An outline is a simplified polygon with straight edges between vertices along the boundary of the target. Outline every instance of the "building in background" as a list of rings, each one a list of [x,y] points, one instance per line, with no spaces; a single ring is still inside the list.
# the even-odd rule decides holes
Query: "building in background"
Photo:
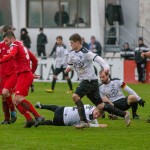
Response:
[[[4,24],[12,24],[16,29],[16,34],[19,39],[19,30],[24,27],[28,29],[30,36],[32,40],[31,50],[36,53],[36,39],[38,32],[39,27],[43,27],[48,38],[48,43],[46,49],[47,54],[50,53],[55,42],[56,35],[63,35],[64,41],[69,48],[69,36],[76,32],[81,34],[89,43],[91,35],[94,35],[99,42],[102,43],[103,51],[102,55],[106,52],[114,52],[119,51],[123,43],[127,42],[134,47],[137,40],[139,36],[143,37],[146,44],[150,46],[149,38],[150,34],[149,29],[150,23],[150,19],[149,12],[150,4],[149,0],[111,0],[0,0],[0,26]],[[54,18],[56,13],[56,12],[60,11],[62,6],[64,7],[64,11],[69,15],[69,21],[60,26],[56,22]],[[73,22],[75,19],[75,15],[77,18],[81,18],[84,20],[81,22],[77,22],[75,25]],[[64,22],[61,19],[64,17],[60,17],[60,22]]]

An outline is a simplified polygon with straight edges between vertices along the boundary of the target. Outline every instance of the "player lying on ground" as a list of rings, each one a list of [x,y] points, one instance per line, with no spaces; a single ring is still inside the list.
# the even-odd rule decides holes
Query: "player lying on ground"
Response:
[[[67,106],[68,107],[53,105],[44,105],[39,103],[41,102],[37,102],[35,106],[36,108],[45,109],[49,110],[54,112],[54,116],[53,120],[44,120],[42,124],[43,125],[47,125],[64,126],[74,126],[80,123],[80,120],[77,108],[75,105],[75,107],[71,107]],[[101,117],[103,115],[103,111],[100,112],[97,108],[88,104],[86,105],[84,105],[84,106],[86,117],[89,123],[90,127],[107,127],[107,125],[105,124],[98,124],[97,118]]]

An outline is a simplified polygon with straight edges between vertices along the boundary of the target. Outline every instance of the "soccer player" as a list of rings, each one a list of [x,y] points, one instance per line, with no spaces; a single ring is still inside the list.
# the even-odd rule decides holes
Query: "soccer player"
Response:
[[[15,106],[16,106],[18,110],[26,119],[26,123],[24,127],[27,128],[29,128],[33,126],[33,124],[36,128],[42,121],[43,123],[44,118],[37,112],[31,103],[27,100],[25,98],[28,94],[28,92],[29,88],[33,81],[33,78],[38,76],[32,74],[35,72],[35,69],[31,71],[30,64],[30,58],[29,53],[26,47],[23,46],[22,42],[16,40],[14,33],[10,31],[6,32],[3,37],[5,44],[9,45],[10,47],[10,53],[2,59],[1,58],[0,63],[3,63],[13,59],[13,64],[14,64],[17,75],[17,81],[15,91],[15,95],[13,99],[13,102]],[[30,114],[31,112],[34,116],[35,118],[35,122],[32,118]]]
[[[81,37],[78,33],[74,34],[69,38],[71,45],[72,49],[69,54],[68,65],[66,69],[66,72],[69,72],[74,66],[74,68],[78,75],[80,81],[81,81],[75,92],[72,97],[77,107],[81,122],[80,124],[75,127],[78,128],[84,128],[89,127],[89,124],[86,118],[85,113],[84,106],[81,99],[86,95],[91,101],[94,104],[101,110],[111,113],[113,112],[114,114],[125,118],[126,124],[128,127],[130,124],[130,120],[129,116],[130,116],[129,112],[125,112],[118,109],[109,104],[107,104],[103,103],[99,93],[98,84],[98,79],[95,73],[94,67],[92,62],[94,61],[98,63],[104,70],[107,74],[109,71],[109,65],[99,56],[87,50],[86,48],[82,47],[81,41]]]
[[[17,78],[17,74],[16,76],[15,69],[13,63],[13,59],[2,64],[0,64],[0,79],[1,77],[0,86],[0,93],[2,96],[2,106],[4,114],[4,121],[1,122],[1,124],[10,124],[15,122],[17,118],[17,115],[14,106],[12,102],[12,96],[11,96],[14,90],[16,84]],[[8,45],[7,46],[3,40],[1,43],[0,41],[0,59],[2,59],[2,58],[10,53],[10,49]],[[5,25],[2,29],[3,34],[8,31],[10,30],[10,31],[14,30],[12,28],[12,26]]]
[[[142,52],[141,55],[142,58],[150,58],[150,51],[146,52]],[[147,120],[148,123],[150,123],[150,115],[149,118]]]
[[[68,73],[64,72],[66,68],[68,59],[68,55],[69,53],[67,47],[66,49],[66,45],[63,44],[63,40],[62,36],[57,36],[56,39],[56,46],[55,51],[56,49],[55,53],[56,51],[56,64],[54,73],[52,82],[51,89],[46,90],[46,92],[50,93],[54,93],[54,90],[58,74],[60,74],[62,72],[64,76],[67,81],[69,86],[69,91],[68,89],[67,93],[73,93],[72,83],[70,77],[69,79]]]
[[[44,120],[43,125],[48,125],[65,126],[74,126],[80,123],[80,120],[78,112],[77,107],[68,107],[70,106],[65,107],[53,105],[44,105],[39,102],[37,102],[35,106],[36,108],[45,109],[49,110],[54,112],[54,116],[53,121],[51,120]],[[98,124],[97,118],[101,117],[103,114],[103,112],[101,112],[95,107],[88,104],[86,105],[84,105],[85,112],[87,120],[88,120],[90,128],[91,127],[107,127],[107,125],[105,124]]]
[[[102,69],[99,73],[99,77],[100,79],[102,84],[99,86],[99,90],[101,98],[102,98],[103,102],[108,103],[124,111],[129,109],[131,106],[132,110],[132,115],[133,119],[139,119],[139,115],[138,117],[137,112],[138,104],[143,107],[144,107],[144,105],[145,101],[142,100],[140,96],[138,96],[138,94],[128,86],[127,85],[126,83],[121,80],[117,78],[115,78],[111,79],[109,74],[106,74],[104,70]],[[126,98],[122,90],[126,91],[129,94]]]

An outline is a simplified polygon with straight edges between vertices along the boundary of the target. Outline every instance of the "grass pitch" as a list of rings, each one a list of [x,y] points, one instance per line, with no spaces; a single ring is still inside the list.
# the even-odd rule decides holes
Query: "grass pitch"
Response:
[[[77,130],[73,127],[68,127],[46,126],[40,126],[36,128],[34,127],[27,129],[23,127],[25,120],[23,116],[18,113],[18,117],[17,121],[13,124],[9,125],[0,125],[0,150],[4,149],[9,150],[148,150],[150,146],[150,123],[146,123],[146,119],[150,114],[150,98],[149,93],[150,85],[146,84],[142,84],[138,85],[128,85],[131,87],[145,100],[146,100],[146,104],[144,108],[139,106],[138,110],[138,114],[141,116],[141,120],[132,120],[130,127],[126,127],[123,119],[119,117],[119,120],[109,120],[106,113],[106,119],[99,119],[99,123],[103,123],[108,124],[108,128],[90,128],[81,130]],[[45,90],[50,87],[50,83],[34,83],[35,87],[35,93],[30,93],[27,98],[33,105],[38,101],[44,104],[54,104],[62,106],[73,106],[74,104],[71,97],[71,94],[65,94],[68,89],[68,85],[65,83],[57,83],[56,86],[55,93],[46,93]],[[50,119],[53,117],[53,113],[47,110],[43,110],[37,109],[45,118]],[[91,102],[86,98],[83,99],[84,104],[91,104]],[[0,109],[0,119],[3,120],[3,113]],[[78,84],[74,82],[74,90]]]

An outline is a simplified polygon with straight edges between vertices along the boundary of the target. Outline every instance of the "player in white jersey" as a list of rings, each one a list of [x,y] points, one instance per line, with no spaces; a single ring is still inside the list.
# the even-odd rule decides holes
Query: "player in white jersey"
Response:
[[[92,103],[96,105],[98,108],[98,109],[109,112],[112,112],[117,115],[125,118],[125,119],[127,126],[130,124],[129,112],[125,112],[118,109],[109,104],[107,104],[103,103],[101,98],[100,97],[98,86],[98,79],[95,73],[94,67],[93,65],[93,61],[97,62],[105,71],[107,74],[109,71],[109,65],[105,62],[103,58],[87,50],[86,48],[82,47],[81,40],[81,36],[78,34],[74,34],[70,37],[69,41],[70,39],[71,46],[73,50],[69,53],[68,65],[66,69],[66,72],[68,72],[73,68],[75,69],[78,75],[80,81],[81,81],[75,92],[72,97],[78,109],[79,117],[80,115],[81,124],[77,125],[76,128],[84,128],[89,127],[89,124],[86,118],[84,107],[84,106],[81,100],[85,95],[90,99]]]
[[[117,78],[111,79],[109,75],[104,72],[104,70],[102,70],[99,72],[99,76],[102,83],[99,87],[99,89],[100,95],[103,101],[112,105],[124,111],[130,108],[131,106],[132,110],[132,115],[134,119],[138,119],[139,117],[136,112],[138,107],[138,104],[143,107],[144,107],[145,100],[144,102],[139,95],[133,90],[128,86],[127,87],[126,83],[121,80]],[[126,97],[123,93],[122,89],[128,93],[129,95]]]
[[[80,119],[76,105],[75,107],[67,106],[63,107],[65,106],[49,105],[44,105],[39,102],[37,102],[35,106],[36,108],[45,109],[49,110],[54,112],[54,115],[53,120],[46,120],[41,124],[44,125],[48,125],[65,126],[74,126],[80,123]],[[84,106],[86,117],[89,123],[90,127],[105,127],[108,125],[104,124],[99,124],[97,120],[99,118],[103,115],[103,112],[98,110],[99,109],[95,107],[88,104],[86,105],[84,105]]]
[[[62,72],[64,76],[68,83],[69,87],[69,91],[66,92],[68,93],[72,93],[73,91],[72,83],[70,77],[69,79],[68,73],[66,73],[64,72],[67,66],[68,56],[69,52],[65,45],[63,44],[63,40],[62,36],[57,36],[56,39],[56,46],[55,50],[56,56],[56,63],[54,73],[52,82],[51,87],[52,88],[45,91],[49,93],[54,93],[54,90],[58,74],[60,74]]]

